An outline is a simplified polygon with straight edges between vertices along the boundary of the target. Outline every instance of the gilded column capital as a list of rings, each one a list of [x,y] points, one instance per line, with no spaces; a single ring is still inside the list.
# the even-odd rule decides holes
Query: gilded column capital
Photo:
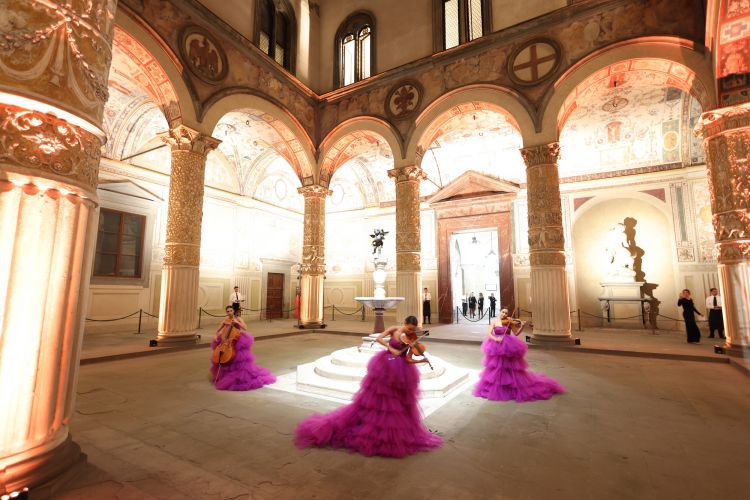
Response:
[[[197,153],[206,156],[213,150],[217,148],[221,141],[212,137],[190,128],[183,125],[179,125],[160,135],[161,140],[170,146],[173,151],[181,151]]]
[[[542,165],[548,165],[552,164],[556,165],[560,155],[560,147],[558,141],[546,144],[524,148],[523,147],[520,151],[527,168],[530,168]]]
[[[703,113],[694,130],[694,135],[708,139],[723,132],[746,128],[750,128],[750,102],[745,104],[713,110]]]
[[[81,127],[74,126],[50,113],[41,112],[6,104],[0,104],[0,163],[5,171],[16,171],[17,173],[50,178],[79,186],[92,191],[96,189],[102,142],[97,136]]]
[[[315,184],[298,188],[298,193],[304,196],[305,198],[310,197],[315,197],[324,198],[331,195],[332,191],[326,187],[319,185]]]
[[[104,106],[108,98],[108,74],[112,56],[111,43],[116,0],[89,0],[85,2],[64,0],[29,0],[12,2],[3,6],[5,22],[0,30],[0,90],[38,100],[81,117],[97,127],[101,125]]]
[[[403,167],[395,168],[388,171],[388,176],[394,179],[397,184],[399,183],[413,181],[420,181],[427,178],[426,174],[419,166],[413,165]]]

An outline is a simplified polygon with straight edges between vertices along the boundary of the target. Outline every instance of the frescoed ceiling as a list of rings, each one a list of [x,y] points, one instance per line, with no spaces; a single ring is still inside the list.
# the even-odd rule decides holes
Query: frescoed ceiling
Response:
[[[388,177],[388,172],[394,165],[392,152],[387,142],[380,135],[367,131],[357,131],[342,138],[331,148],[322,164],[321,177],[325,178],[331,175],[329,184],[332,194],[326,204],[326,210],[332,212],[350,210],[374,206],[395,200],[395,182]]]
[[[525,166],[519,150],[522,146],[522,138],[513,121],[502,112],[484,103],[469,103],[448,111],[437,120],[426,132],[429,142],[422,160],[422,168],[427,174],[429,180],[422,183],[421,194],[425,196],[433,193],[454,180],[468,170],[473,170],[495,178],[518,182],[525,182]]]
[[[683,89],[692,76],[681,71],[677,72],[671,62],[659,61],[659,66],[654,63],[636,65],[636,61],[627,61],[600,71],[581,84],[567,101],[562,113],[562,129],[560,133],[561,157],[559,161],[560,177],[566,178],[672,164],[701,164],[704,160],[702,145],[691,133],[701,112],[701,105],[695,97]],[[678,79],[676,73],[684,78]]]

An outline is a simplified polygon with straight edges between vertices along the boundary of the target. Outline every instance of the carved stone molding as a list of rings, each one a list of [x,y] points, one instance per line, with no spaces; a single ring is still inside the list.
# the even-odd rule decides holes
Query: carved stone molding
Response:
[[[556,165],[560,156],[560,147],[558,142],[554,142],[548,144],[540,145],[521,149],[521,154],[528,169],[529,168],[542,165]]]
[[[9,11],[3,15],[6,21],[0,24],[0,88],[32,98],[40,99],[79,115],[98,127],[101,123],[103,109],[108,97],[108,76],[111,59],[111,42],[116,0],[91,0],[84,2],[74,2],[55,0],[12,1]]]
[[[0,104],[0,162],[7,168],[20,167],[35,175],[43,176],[52,174],[59,179],[91,189],[96,188],[101,149],[101,142],[97,136],[79,127],[74,126],[50,113],[43,113],[5,104]]]
[[[696,126],[694,132],[697,136],[701,136],[705,140],[723,132],[750,127],[750,103],[746,103],[728,108],[723,108],[706,112],[702,115],[700,120]]]
[[[520,150],[527,166],[528,206],[528,240],[532,264],[553,265],[564,264],[564,232],[557,163],[559,156],[559,145],[557,142]],[[533,255],[539,252],[551,252],[551,256],[543,257]]]
[[[198,266],[200,262],[200,246],[198,245],[181,243],[168,243],[165,245],[164,262],[165,265],[177,265]]]
[[[221,141],[212,137],[190,128],[183,125],[179,125],[160,135],[161,140],[170,146],[173,152],[178,151],[186,151],[196,153],[206,157],[210,152],[218,147]]]
[[[705,113],[701,116],[701,122],[696,128],[697,133],[703,134],[707,163],[708,179],[715,237],[719,263],[729,263],[750,260],[750,103],[730,108],[726,108]]]
[[[326,187],[316,184],[300,187],[297,191],[305,197],[303,247],[300,271],[301,275],[325,275],[325,200],[332,192]]]

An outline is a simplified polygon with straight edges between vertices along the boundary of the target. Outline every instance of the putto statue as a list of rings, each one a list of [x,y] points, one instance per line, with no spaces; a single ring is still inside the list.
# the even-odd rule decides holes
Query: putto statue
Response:
[[[369,236],[372,238],[373,254],[380,255],[383,247],[385,236],[388,232],[381,229],[375,229],[373,233]]]
[[[607,236],[605,253],[606,257],[607,269],[606,280],[618,282],[632,282],[635,280],[636,272],[634,268],[634,254],[630,247],[626,232],[626,226],[622,223],[617,223],[611,227]]]

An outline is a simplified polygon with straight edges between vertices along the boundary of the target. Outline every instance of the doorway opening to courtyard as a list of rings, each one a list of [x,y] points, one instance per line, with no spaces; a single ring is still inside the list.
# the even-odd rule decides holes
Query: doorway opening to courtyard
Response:
[[[478,321],[489,317],[490,311],[490,295],[497,300],[500,288],[500,270],[499,255],[497,250],[499,245],[497,229],[487,228],[476,230],[467,230],[452,233],[450,237],[450,262],[452,306],[456,313],[458,322],[466,321],[465,316],[472,320]],[[471,297],[476,298],[475,308],[471,308],[472,302]]]

